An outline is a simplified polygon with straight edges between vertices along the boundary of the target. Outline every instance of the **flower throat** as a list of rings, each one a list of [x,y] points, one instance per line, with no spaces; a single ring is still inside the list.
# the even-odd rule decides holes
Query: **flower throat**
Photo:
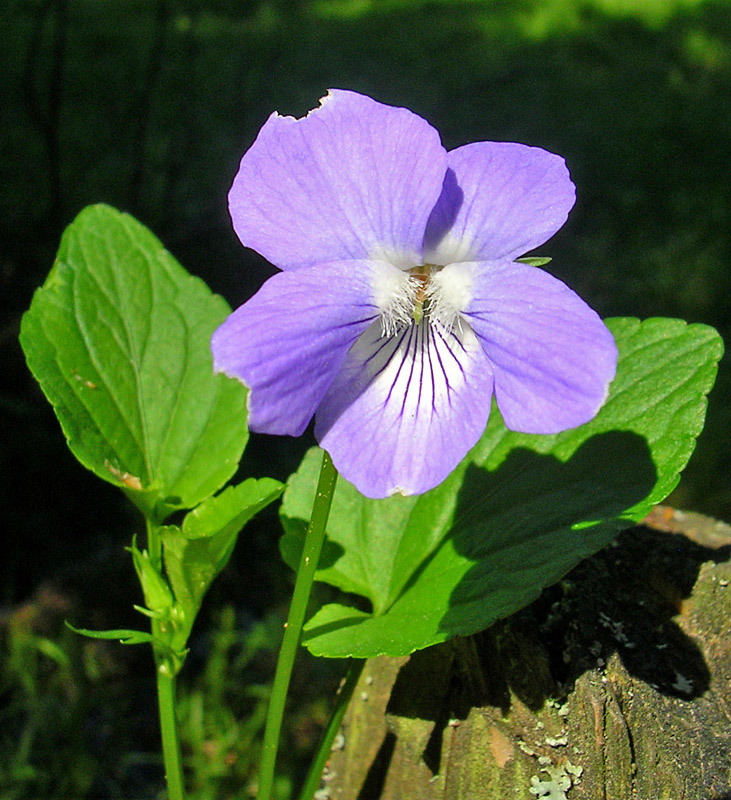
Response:
[[[433,268],[429,265],[423,265],[409,269],[409,285],[416,290],[411,315],[414,322],[419,325],[424,315],[424,303],[428,301],[430,276]]]
[[[385,287],[380,294],[381,302],[376,302],[381,311],[381,327],[383,336],[392,336],[412,325],[419,325],[423,323],[438,324],[449,332],[456,327],[461,329],[461,318],[462,304],[451,288],[453,282],[442,280],[446,273],[441,265],[424,264],[399,272],[398,277]]]

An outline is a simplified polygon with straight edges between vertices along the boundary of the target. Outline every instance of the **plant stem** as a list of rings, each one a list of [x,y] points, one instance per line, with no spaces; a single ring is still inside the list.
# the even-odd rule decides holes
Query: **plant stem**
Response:
[[[352,660],[352,662],[344,683],[339,692],[326,729],[322,737],[317,753],[310,766],[307,777],[299,796],[299,800],[311,800],[318,788],[324,768],[331,752],[332,744],[339,729],[351,698],[365,664],[365,659]]]
[[[310,522],[308,527],[297,573],[294,591],[278,660],[269,706],[263,744],[259,778],[258,800],[271,800],[276,759],[286,698],[294,662],[300,639],[312,586],[319,559],[337,477],[337,472],[328,454],[324,451],[322,464]]]
[[[173,666],[169,659],[161,658],[156,655],[156,667],[158,702],[166,782],[168,791],[168,800],[184,800],[184,788],[181,753],[178,737],[175,709],[175,694],[176,680]]]
[[[150,519],[146,517],[147,548],[151,563],[158,572],[162,572],[162,541],[156,524]]]
[[[161,651],[153,644],[153,652],[155,661],[159,715],[165,773],[168,792],[168,800],[184,800],[184,785],[181,753],[178,735],[176,713],[176,679],[177,667],[169,652]],[[162,571],[162,543],[158,528],[148,517],[146,521],[147,547],[151,562],[156,570]],[[164,627],[170,623],[159,619],[152,618],[152,635],[163,640],[166,632]]]

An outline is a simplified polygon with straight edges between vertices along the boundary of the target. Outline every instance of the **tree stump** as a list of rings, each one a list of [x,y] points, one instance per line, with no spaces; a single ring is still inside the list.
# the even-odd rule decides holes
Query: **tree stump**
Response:
[[[348,710],[337,749],[333,751],[318,797],[336,800],[638,800],[731,800],[731,525],[659,506],[643,525],[624,531],[612,545],[576,568],[529,607],[478,636],[456,640],[399,659],[377,658],[367,663]]]

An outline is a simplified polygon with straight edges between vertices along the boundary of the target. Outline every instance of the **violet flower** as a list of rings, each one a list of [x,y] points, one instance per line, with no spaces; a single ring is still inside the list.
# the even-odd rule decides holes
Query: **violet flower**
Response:
[[[302,120],[272,114],[243,158],[229,196],[230,213],[239,239],[282,269],[215,331],[212,342],[215,369],[249,386],[249,420],[252,431],[299,436],[315,414],[315,436],[344,477],[370,498],[421,493],[442,482],[485,431],[493,392],[507,428],[517,431],[550,435],[591,420],[604,402],[617,365],[613,337],[595,312],[564,284],[542,270],[514,260],[547,240],[564,224],[576,195],[562,158],[538,148],[513,143],[477,142],[446,152],[434,127],[406,109],[387,106],[351,91],[333,90]]]

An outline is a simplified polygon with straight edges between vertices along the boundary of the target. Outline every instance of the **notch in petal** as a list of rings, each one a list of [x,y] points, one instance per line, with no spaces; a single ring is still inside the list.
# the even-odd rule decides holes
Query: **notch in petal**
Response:
[[[421,247],[427,219],[440,193],[448,158],[436,130],[420,117],[406,109],[388,106],[351,91],[333,90],[321,102],[321,106],[300,119],[272,114],[243,158],[229,195],[229,207],[235,230],[244,245],[251,247],[281,269],[294,269],[320,262],[350,259],[385,259],[402,268],[421,263]]]

